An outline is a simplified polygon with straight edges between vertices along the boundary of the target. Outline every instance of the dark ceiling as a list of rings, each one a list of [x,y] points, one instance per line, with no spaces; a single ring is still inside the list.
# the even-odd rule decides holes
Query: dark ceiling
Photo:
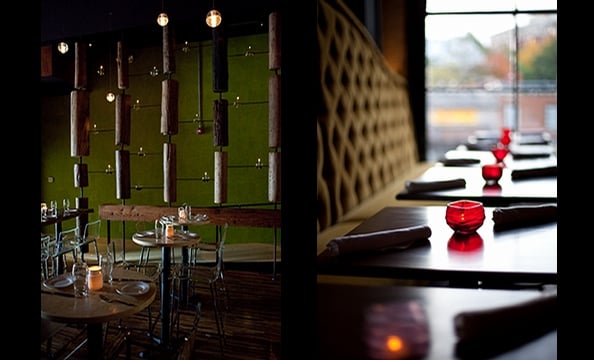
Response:
[[[246,35],[266,32],[268,25],[268,15],[277,8],[278,0],[151,0],[106,0],[102,1],[76,0],[42,0],[41,5],[40,22],[41,44],[45,45],[64,40],[68,41],[85,40],[90,42],[113,37],[123,40],[131,47],[137,47],[162,44],[162,30],[156,22],[158,14],[163,11],[168,14],[170,28],[174,31],[176,42],[205,40],[211,37],[211,32],[205,23],[206,14],[213,6],[221,12],[228,36]]]

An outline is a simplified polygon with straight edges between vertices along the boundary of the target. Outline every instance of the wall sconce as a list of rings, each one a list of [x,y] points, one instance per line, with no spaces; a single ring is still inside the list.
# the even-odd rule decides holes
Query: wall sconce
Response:
[[[261,160],[261,158],[258,158],[256,163],[255,166],[257,169],[261,169],[263,168],[263,164]]]
[[[182,52],[187,53],[191,52],[190,51],[190,47],[188,41],[186,41],[185,40],[184,45],[182,48]]]
[[[112,103],[115,99],[115,94],[111,91],[106,94],[106,100],[110,103]]]
[[[136,100],[132,107],[135,110],[139,110],[141,107],[140,103],[140,99],[136,99]]]
[[[105,74],[104,66],[103,65],[99,65],[99,67],[97,71],[97,74],[100,76],[104,76]]]
[[[168,15],[164,12],[163,12],[158,15],[157,20],[158,25],[162,26],[160,27],[165,27],[168,23],[169,22]]]
[[[67,53],[69,49],[68,44],[65,42],[60,42],[57,47],[58,51],[63,54]]]
[[[108,174],[113,174],[113,167],[112,169],[111,164],[107,164],[107,166],[105,170],[105,173]]]
[[[158,66],[153,66],[153,67],[149,72],[150,76],[155,77],[159,75],[159,71],[157,67]]]
[[[214,9],[210,10],[207,14],[206,19],[206,23],[209,27],[214,28],[218,27],[221,23],[222,22],[222,18],[221,13],[217,10],[213,8]],[[214,7],[214,1],[213,3],[213,7]]]
[[[205,133],[206,132],[206,128],[204,124],[204,122],[199,116],[199,114],[196,114],[193,120],[193,122],[197,122],[198,124],[196,129],[196,133],[197,135],[201,135]]]
[[[201,181],[205,182],[209,182],[210,181],[210,177],[209,177],[207,172],[205,171],[203,176],[201,177]]]
[[[255,52],[252,49],[251,45],[248,45],[248,48],[244,54],[244,56],[248,57],[249,56],[255,56]]]

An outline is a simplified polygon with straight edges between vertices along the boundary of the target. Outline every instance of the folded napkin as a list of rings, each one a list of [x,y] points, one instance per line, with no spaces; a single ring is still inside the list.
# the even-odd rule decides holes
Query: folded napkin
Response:
[[[516,153],[512,152],[511,154],[515,160],[528,159],[541,158],[550,157],[552,154],[548,152],[541,152],[521,153]]]
[[[557,328],[557,293],[544,294],[539,298],[512,305],[475,311],[467,311],[456,314],[454,318],[454,329],[459,341],[456,346],[456,354],[461,358],[489,358],[535,339]]]
[[[557,176],[557,166],[549,166],[547,167],[536,168],[518,169],[512,170],[511,175],[512,180],[538,177]]]
[[[431,235],[431,229],[425,225],[395,229],[385,230],[373,232],[347,235],[335,238],[328,243],[327,246],[330,256],[334,256],[377,250],[398,249],[403,249],[412,245],[416,240],[429,238]]]
[[[528,205],[514,206],[499,208],[495,208],[492,213],[492,217],[495,229],[522,227],[520,226],[539,224],[557,221],[557,204],[540,204],[538,205]]]
[[[430,181],[406,181],[406,188],[408,192],[420,192],[440,190],[456,188],[466,188],[466,181],[462,178],[455,179],[448,180]]]
[[[466,166],[478,164],[480,163],[480,160],[475,158],[443,158],[438,161],[441,163],[445,166]]]

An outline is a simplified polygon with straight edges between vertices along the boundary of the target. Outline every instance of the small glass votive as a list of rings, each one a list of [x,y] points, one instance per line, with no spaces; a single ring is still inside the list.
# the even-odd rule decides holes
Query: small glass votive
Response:
[[[498,163],[502,163],[504,158],[509,154],[509,150],[507,147],[501,146],[496,146],[491,149],[491,152],[495,158],[497,162]]]
[[[169,237],[173,237],[175,232],[173,224],[166,224],[166,236]]]
[[[103,287],[103,277],[102,270],[101,266],[97,265],[93,266],[89,266],[89,270],[87,276],[88,288],[93,291],[102,289]]]
[[[503,167],[501,163],[497,163],[495,164],[487,164],[482,166],[482,176],[487,183],[490,184],[494,184],[498,182],[498,181],[502,176],[503,171]]]
[[[484,223],[485,215],[483,204],[481,202],[470,200],[458,200],[448,203],[446,206],[446,223],[456,232],[460,234],[470,234],[475,232]]]

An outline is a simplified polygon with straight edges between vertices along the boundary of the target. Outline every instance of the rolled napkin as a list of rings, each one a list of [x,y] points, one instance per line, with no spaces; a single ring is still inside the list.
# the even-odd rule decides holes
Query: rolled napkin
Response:
[[[445,166],[468,166],[478,164],[480,163],[480,160],[475,158],[443,158],[438,161],[441,163]]]
[[[331,256],[335,256],[363,252],[378,250],[397,249],[405,249],[412,245],[416,240],[429,238],[431,235],[431,229],[425,225],[409,227],[372,232],[346,235],[335,238],[327,244],[328,251]]]
[[[518,169],[512,170],[511,175],[512,180],[525,179],[529,178],[542,177],[553,176],[557,176],[557,166],[550,166],[546,167],[536,168]]]
[[[449,180],[427,181],[421,181],[423,180],[415,181],[406,181],[406,188],[408,192],[420,192],[442,190],[446,189],[461,188],[466,188],[466,181],[462,178],[458,178]]]
[[[539,298],[512,305],[475,311],[467,311],[456,314],[454,318],[454,329],[459,341],[456,345],[456,354],[461,358],[488,358],[500,353],[510,350],[518,346],[535,339],[557,328],[557,296],[556,292],[549,294],[544,294]]]
[[[495,230],[499,229],[519,227],[529,225],[540,224],[557,221],[557,204],[540,204],[538,205],[528,205],[514,206],[499,208],[495,208],[492,213],[492,217]]]

